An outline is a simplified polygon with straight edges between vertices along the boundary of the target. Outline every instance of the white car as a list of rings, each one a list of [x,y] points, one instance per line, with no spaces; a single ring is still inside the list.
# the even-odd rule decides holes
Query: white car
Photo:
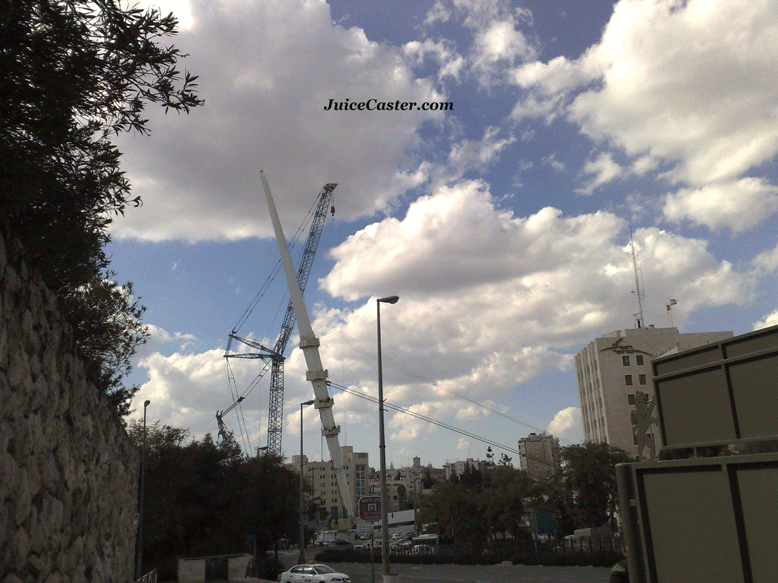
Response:
[[[298,565],[283,573],[279,577],[280,583],[351,583],[350,576],[335,571],[326,565],[320,564],[304,564]]]

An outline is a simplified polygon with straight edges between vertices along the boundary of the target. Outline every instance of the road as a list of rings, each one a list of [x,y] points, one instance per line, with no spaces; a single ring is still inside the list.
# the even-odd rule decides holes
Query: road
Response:
[[[610,568],[579,567],[558,567],[511,565],[473,566],[461,565],[428,565],[396,564],[391,566],[392,573],[401,575],[404,583],[439,583],[443,581],[457,583],[608,583]],[[349,575],[353,583],[373,583],[370,564],[352,563],[327,563],[334,569]],[[279,556],[287,569],[297,563],[298,551],[285,551]],[[381,583],[381,564],[376,563],[374,579],[375,583]],[[313,561],[313,556],[318,549],[306,552],[309,561]]]

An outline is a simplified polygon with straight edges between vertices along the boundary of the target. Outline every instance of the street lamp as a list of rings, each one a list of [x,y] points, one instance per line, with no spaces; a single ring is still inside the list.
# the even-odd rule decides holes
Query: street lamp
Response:
[[[388,501],[386,477],[385,430],[384,431],[383,389],[381,343],[380,308],[381,303],[395,304],[399,299],[398,295],[376,299],[377,307],[377,343],[378,365],[378,390],[379,412],[379,440],[380,462],[381,507],[382,529],[382,574],[385,582],[390,574],[388,520]]]
[[[314,403],[314,400],[305,401],[300,403],[301,416],[300,447],[300,547],[298,564],[303,564],[306,562],[304,550],[305,546],[304,533],[304,494],[303,496],[304,485],[303,470],[304,472],[303,455],[303,407],[308,406]]]
[[[150,400],[144,400],[143,431],[142,438],[140,487],[139,506],[139,512],[137,542],[136,564],[135,575],[135,580],[139,579],[142,574],[142,549],[143,539],[142,535],[143,515],[145,480],[145,460],[146,438],[146,407],[150,404]]]

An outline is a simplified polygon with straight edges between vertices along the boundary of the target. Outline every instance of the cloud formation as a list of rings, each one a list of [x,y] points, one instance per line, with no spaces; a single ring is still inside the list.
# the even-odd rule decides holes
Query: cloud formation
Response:
[[[664,178],[698,187],[714,183],[732,183],[746,172],[772,160],[778,151],[778,85],[772,82],[778,47],[773,38],[778,27],[778,4],[765,0],[744,3],[733,0],[654,1],[622,0],[617,3],[600,41],[574,61],[560,56],[545,62],[535,61],[518,66],[512,73],[513,82],[526,91],[512,112],[515,118],[563,116],[595,141],[603,141],[634,159],[638,175],[643,170],[638,163],[646,157],[671,165]]]
[[[332,23],[329,6],[323,1],[290,1],[250,2],[230,0],[223,2],[193,2],[189,7],[194,23],[175,40],[178,47],[192,55],[181,64],[199,76],[200,93],[207,103],[187,116],[165,116],[156,107],[148,110],[153,132],[152,137],[120,136],[119,146],[126,151],[123,166],[145,204],[114,224],[113,235],[151,241],[227,239],[266,236],[272,232],[262,203],[258,172],[264,168],[285,225],[299,225],[316,194],[327,181],[341,183],[336,193],[339,217],[349,220],[376,212],[414,185],[414,149],[420,142],[418,131],[423,123],[441,124],[446,115],[439,111],[324,111],[330,100],[358,102],[370,99],[418,103],[446,101],[432,81],[414,76],[414,58],[398,47],[370,41],[359,27],[346,28]],[[442,46],[429,47],[442,59],[448,59]]]

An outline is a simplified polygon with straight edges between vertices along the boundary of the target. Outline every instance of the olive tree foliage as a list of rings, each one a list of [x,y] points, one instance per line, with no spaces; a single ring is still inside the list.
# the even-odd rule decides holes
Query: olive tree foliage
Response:
[[[121,386],[136,347],[144,342],[148,333],[138,320],[144,309],[133,299],[130,286],[116,286],[104,248],[110,240],[109,227],[115,217],[141,204],[120,167],[120,152],[111,140],[119,132],[149,133],[148,120],[143,116],[146,104],[154,103],[177,112],[186,112],[204,102],[196,96],[196,77],[176,69],[177,60],[185,56],[177,48],[160,44],[161,40],[177,33],[177,19],[171,14],[164,16],[158,11],[124,6],[116,0],[17,0],[0,3],[0,133],[0,216],[9,223],[26,250],[29,261],[41,274],[50,290],[57,294],[61,312],[76,332],[76,340],[84,355],[91,379],[103,393],[112,395],[120,413],[127,413],[134,390]]]

